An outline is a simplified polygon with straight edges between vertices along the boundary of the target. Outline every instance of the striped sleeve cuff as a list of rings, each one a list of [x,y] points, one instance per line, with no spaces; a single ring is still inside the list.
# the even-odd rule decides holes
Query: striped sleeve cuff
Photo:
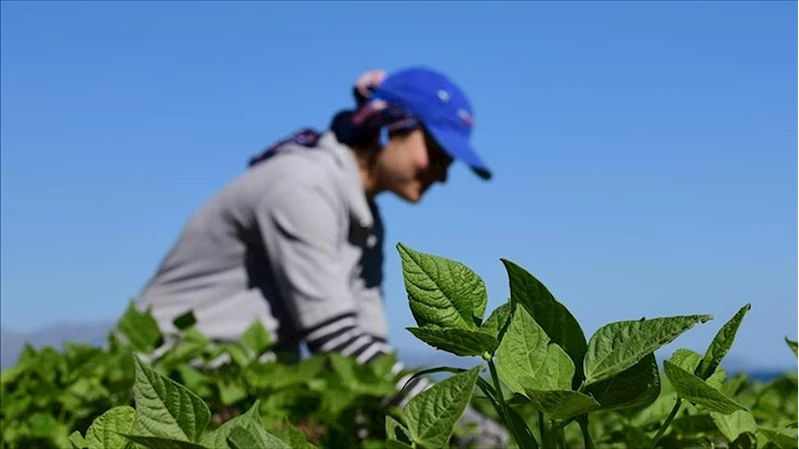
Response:
[[[322,353],[335,352],[347,357],[355,357],[360,364],[367,364],[381,355],[387,355],[393,352],[385,339],[367,334],[358,326],[355,314],[350,313],[337,316],[317,325],[305,332],[305,337],[310,351],[315,354]],[[400,394],[389,400],[388,404],[403,406],[412,398],[432,386],[432,382],[424,377],[418,377],[411,380],[412,374],[406,374],[395,385]],[[398,360],[391,369],[392,376],[398,376],[405,368],[404,364]]]
[[[313,353],[335,352],[348,357],[353,356],[361,363],[368,363],[381,355],[385,355],[391,352],[385,339],[366,334],[358,325],[354,314],[344,314],[324,322],[306,331],[305,336],[309,350]]]

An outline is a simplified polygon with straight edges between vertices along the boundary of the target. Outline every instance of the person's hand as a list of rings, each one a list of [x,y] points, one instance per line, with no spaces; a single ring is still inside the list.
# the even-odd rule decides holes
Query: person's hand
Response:
[[[358,106],[360,106],[366,102],[371,96],[373,92],[377,89],[386,77],[387,75],[386,71],[380,69],[376,69],[364,73],[357,79],[354,85],[354,93]]]

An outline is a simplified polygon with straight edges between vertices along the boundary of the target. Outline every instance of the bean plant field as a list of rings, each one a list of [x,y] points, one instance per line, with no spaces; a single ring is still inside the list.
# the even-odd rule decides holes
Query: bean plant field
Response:
[[[337,354],[319,354],[301,360],[275,352],[270,336],[260,324],[254,323],[238,342],[211,342],[197,330],[191,312],[176,320],[177,334],[163,336],[152,316],[129,305],[102,347],[66,343],[63,348],[25,348],[14,366],[2,372],[0,418],[3,448],[155,449],[334,448],[391,449],[470,447],[470,433],[480,431],[458,424],[468,404],[505,426],[514,448],[692,448],[797,449],[797,372],[787,372],[768,381],[756,381],[741,373],[726,373],[721,365],[750,309],[758,304],[740,304],[737,309],[676,316],[630,319],[641,314],[635,311],[586,335],[576,317],[533,275],[511,261],[502,259],[509,279],[510,298],[493,311],[487,311],[488,295],[483,280],[463,264],[398,244],[409,307],[417,325],[406,331],[437,350],[478,361],[471,369],[443,366],[417,368],[414,376],[433,376],[437,382],[401,407],[386,405],[399,394],[394,384],[409,372],[393,373],[394,356],[385,356],[365,366]],[[697,326],[714,326],[716,333],[702,354],[679,346],[679,337]],[[796,355],[796,341],[774,341]]]

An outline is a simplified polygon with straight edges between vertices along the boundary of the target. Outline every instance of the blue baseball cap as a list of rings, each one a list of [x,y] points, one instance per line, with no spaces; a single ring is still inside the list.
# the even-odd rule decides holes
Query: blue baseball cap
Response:
[[[486,180],[491,178],[492,174],[487,165],[471,146],[470,137],[474,125],[473,110],[467,97],[461,89],[443,74],[424,67],[411,67],[390,74],[377,88],[370,99],[379,99],[398,106],[410,113],[423,124],[425,128],[442,148],[454,159],[464,162],[481,178]]]

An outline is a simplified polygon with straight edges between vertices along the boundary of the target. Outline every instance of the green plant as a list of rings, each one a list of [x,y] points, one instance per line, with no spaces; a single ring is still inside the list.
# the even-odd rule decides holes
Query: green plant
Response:
[[[681,434],[693,434],[685,429],[688,416],[700,416],[715,424],[730,447],[741,447],[739,439],[743,434],[763,446],[769,444],[787,448],[796,437],[796,414],[786,426],[769,428],[756,426],[750,408],[731,398],[720,363],[732,345],[736,332],[750,306],[746,305],[717,333],[704,356],[679,348],[669,360],[664,361],[664,370],[675,395],[662,395],[662,381],[654,353],[694,326],[712,319],[710,315],[690,315],[614,322],[601,327],[587,341],[577,320],[537,278],[509,260],[502,260],[509,276],[510,299],[495,310],[483,321],[487,303],[487,291],[480,277],[463,264],[441,257],[419,252],[399,243],[405,283],[411,310],[418,326],[407,330],[432,347],[461,356],[481,356],[487,366],[491,381],[479,377],[474,381],[521,448],[553,448],[572,447],[575,438],[567,438],[565,430],[572,422],[578,425],[584,448],[596,448],[594,433],[603,433],[602,443],[611,446],[620,442],[630,447],[689,447],[710,438],[704,434],[697,440],[665,435],[685,403],[689,404],[691,415],[680,416]],[[446,446],[445,425],[435,440],[426,439],[409,429],[402,442],[414,447],[432,449]],[[635,428],[629,419],[646,412],[657,416],[654,428]],[[448,391],[450,401],[468,402],[473,393],[469,388]],[[606,430],[623,421],[620,433],[596,432],[593,420],[602,421]],[[442,366],[422,372],[455,372],[465,380],[467,372]],[[665,406],[671,409],[663,420],[662,413],[651,408],[656,405],[661,409]],[[390,440],[400,433],[389,434]]]
[[[264,427],[258,400],[244,413],[225,422],[215,429],[208,429],[211,413],[206,403],[198,396],[182,385],[161,375],[139,360],[134,358],[135,370],[135,381],[133,388],[136,409],[126,406],[114,407],[95,419],[84,436],[78,431],[73,432],[69,439],[74,449],[131,449],[135,447],[154,449],[239,449],[260,447],[265,448],[288,449],[292,448],[311,449],[316,447],[309,443],[302,433],[285,420],[279,429],[281,436],[271,433]]]

